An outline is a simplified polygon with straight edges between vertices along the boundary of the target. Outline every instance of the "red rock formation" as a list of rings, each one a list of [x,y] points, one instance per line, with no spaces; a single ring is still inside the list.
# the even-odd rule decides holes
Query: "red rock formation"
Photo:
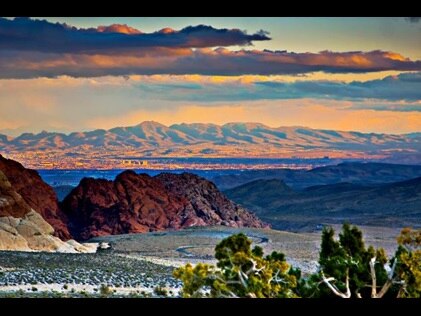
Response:
[[[67,219],[63,212],[59,209],[56,195],[52,187],[47,184],[42,180],[37,171],[24,168],[21,164],[11,159],[7,159],[0,155],[0,171],[2,171],[9,181],[16,192],[21,195],[25,202],[33,209],[37,212],[50,224],[54,227],[56,236],[64,240],[70,239],[71,237],[66,224]]]
[[[138,175],[132,171],[125,171],[116,177],[114,181],[100,179],[84,178],[80,183],[62,202],[62,208],[66,213],[70,221],[69,227],[76,238],[85,239],[96,236],[129,233],[139,233],[174,228],[179,228],[182,224],[182,213],[188,202],[168,193],[161,182],[145,174]]]
[[[169,191],[176,195],[184,198],[189,202],[189,206],[193,211],[192,219],[199,219],[207,225],[222,225],[234,227],[256,227],[261,228],[268,226],[263,223],[255,216],[237,204],[228,199],[224,194],[219,191],[215,184],[203,178],[193,174],[187,173],[180,174],[162,173],[154,177],[161,181]]]
[[[193,175],[164,175],[154,178],[144,174],[137,174],[132,171],[125,171],[116,177],[114,181],[86,178],[62,201],[62,208],[69,218],[69,227],[74,237],[84,240],[96,236],[115,234],[134,233],[172,229],[177,229],[192,226],[218,225],[260,227],[264,226],[258,219],[225,198],[212,183]],[[199,190],[190,189],[190,186],[198,186]],[[169,183],[174,176],[174,187]]]

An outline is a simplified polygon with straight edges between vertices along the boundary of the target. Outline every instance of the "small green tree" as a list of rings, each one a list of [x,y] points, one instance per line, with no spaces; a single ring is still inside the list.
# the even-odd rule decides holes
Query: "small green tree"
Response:
[[[370,246],[366,249],[361,231],[356,227],[344,223],[342,231],[339,235],[339,241],[334,240],[334,232],[332,228],[325,229],[322,234],[322,241],[319,261],[320,271],[306,280],[307,294],[313,291],[312,295],[317,297],[336,296],[344,298],[357,297],[369,297],[373,298],[392,297],[419,297],[421,292],[421,241],[421,233],[407,229],[403,231],[398,239],[399,247],[394,257],[388,260],[383,248],[376,249]],[[322,280],[317,283],[317,279]]]
[[[205,296],[218,297],[256,297],[260,298],[269,297],[298,297],[294,291],[297,284],[296,275],[288,273],[290,269],[283,254],[275,252],[265,257],[262,248],[257,246],[251,249],[251,245],[252,241],[245,235],[241,233],[229,237],[221,241],[215,248],[215,257],[218,261],[216,266],[200,263],[193,267],[191,264],[179,268],[174,271],[174,276],[183,282],[183,288],[182,292],[184,297],[201,297]]]
[[[413,230],[409,228],[404,228],[397,240],[399,245],[395,257],[398,258],[397,271],[396,273],[401,281],[402,286],[399,288],[398,297],[421,298],[421,230]]]

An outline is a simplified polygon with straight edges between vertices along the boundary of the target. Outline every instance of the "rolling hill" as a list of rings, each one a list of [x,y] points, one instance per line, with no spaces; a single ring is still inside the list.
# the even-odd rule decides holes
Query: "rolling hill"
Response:
[[[398,164],[376,163],[369,162],[365,163],[353,162],[348,162],[335,165],[314,168],[310,170],[278,169],[276,170],[248,170],[227,175],[216,176],[211,180],[222,190],[226,190],[260,179],[278,179],[283,181],[289,186],[295,189],[301,189],[312,186],[319,185],[335,184],[342,182],[365,185],[372,185],[402,181],[411,179],[415,177],[421,177],[421,165],[406,165]]]
[[[289,188],[280,180],[257,180],[226,191],[226,195],[232,200],[254,212],[263,220],[271,224],[273,228],[285,230],[309,230],[326,223],[332,224],[348,221],[354,224],[390,227],[399,227],[410,226],[421,227],[421,177],[410,180],[379,185],[366,185],[346,183],[313,186],[300,190],[293,190]]]

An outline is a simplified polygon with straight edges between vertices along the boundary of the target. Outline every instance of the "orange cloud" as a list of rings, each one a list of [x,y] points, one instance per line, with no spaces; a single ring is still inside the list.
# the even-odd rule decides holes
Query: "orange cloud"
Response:
[[[171,28],[167,27],[162,29],[158,32],[160,33],[167,34],[175,33],[175,30]]]
[[[97,29],[98,32],[110,33],[114,33],[133,34],[141,34],[143,33],[139,30],[129,26],[125,24],[111,24],[113,25],[105,26],[98,26]]]

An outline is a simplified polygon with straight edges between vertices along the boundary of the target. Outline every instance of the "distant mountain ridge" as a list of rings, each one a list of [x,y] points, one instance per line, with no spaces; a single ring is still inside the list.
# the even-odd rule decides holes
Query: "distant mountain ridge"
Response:
[[[395,164],[377,163],[369,162],[365,163],[353,162],[346,162],[336,165],[332,165],[314,168],[310,170],[276,169],[278,170],[248,170],[227,175],[217,176],[211,179],[221,190],[225,190],[240,186],[260,179],[266,180],[273,179],[281,180],[294,189],[303,189],[311,186],[335,184],[343,182],[361,185],[377,185],[408,180],[417,177],[421,177],[421,165],[409,165]]]
[[[385,184],[369,185],[345,183],[339,183],[313,186],[300,190],[294,190],[285,185],[281,180],[256,180],[228,190],[224,192],[230,199],[254,212],[263,220],[269,223],[276,229],[313,229],[321,223],[340,223],[348,221],[354,224],[393,227],[403,227],[408,226],[421,227],[421,177],[408,180]]]
[[[212,153],[224,156],[241,156],[248,152],[258,151],[265,155],[282,150],[301,151],[317,150],[360,151],[375,151],[406,150],[417,153],[421,153],[421,135],[417,133],[402,135],[350,132],[314,129],[302,127],[282,127],[272,128],[260,123],[229,123],[222,125],[194,123],[190,124],[175,124],[168,126],[152,121],[145,121],[135,126],[127,127],[117,127],[107,130],[101,129],[85,132],[75,132],[68,134],[44,131],[38,134],[24,133],[17,137],[11,137],[0,134],[0,150],[13,151],[82,149],[86,150],[100,148],[116,149],[123,148],[139,148],[143,151],[152,150],[152,155],[185,154],[207,154]],[[233,146],[239,147],[232,151]]]

